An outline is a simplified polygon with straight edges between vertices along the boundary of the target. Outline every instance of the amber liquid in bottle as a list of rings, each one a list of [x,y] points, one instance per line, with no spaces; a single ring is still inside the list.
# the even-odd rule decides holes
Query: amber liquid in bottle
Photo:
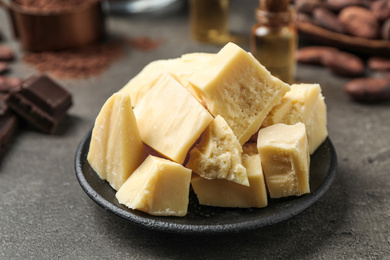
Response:
[[[228,41],[228,16],[229,0],[191,0],[190,5],[190,16],[191,36],[196,40],[203,42],[210,43],[223,44]]]
[[[268,71],[273,75],[285,82],[291,84],[294,82],[296,70],[295,52],[297,48],[297,35],[296,30],[289,17],[291,14],[286,13],[283,15],[267,14],[266,12],[258,11],[257,13],[259,21],[252,29],[251,42],[251,52]]]

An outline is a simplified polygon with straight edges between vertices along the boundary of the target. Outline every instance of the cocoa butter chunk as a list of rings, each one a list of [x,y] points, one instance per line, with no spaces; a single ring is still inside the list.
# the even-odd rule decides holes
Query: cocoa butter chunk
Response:
[[[0,45],[0,61],[10,61],[14,59],[14,51],[9,47],[4,45]]]
[[[277,198],[291,196],[299,196],[310,192],[309,181],[309,176],[310,160],[308,142],[304,123],[298,123],[294,125],[277,124],[261,129],[258,134],[258,140],[257,145],[265,178],[269,193],[271,198]]]
[[[194,172],[207,179],[224,179],[247,186],[249,185],[246,169],[242,164],[242,148],[237,138],[227,123],[219,114],[210,124],[202,135],[199,143],[190,152],[190,157],[186,167],[191,169]]]
[[[191,183],[193,189],[196,194],[199,201],[199,204],[220,207],[238,207],[242,208],[253,207],[257,207],[261,208],[267,206],[268,202],[267,193],[261,162],[256,143],[246,143],[243,147],[242,162],[247,171],[250,186],[245,186],[228,180],[214,179],[210,180],[202,177],[196,174],[192,174]]]
[[[7,103],[11,109],[43,132],[51,134],[55,132],[59,124],[65,116],[67,111],[72,104],[72,99],[71,94],[47,76],[45,75],[41,75],[37,76],[33,76],[29,78],[16,88],[11,90]]]
[[[119,203],[123,204],[128,208],[140,210],[149,214],[159,216],[186,216],[188,209],[190,184],[191,176],[191,170],[186,168],[180,164],[164,159],[149,155],[145,160],[126,181],[120,188],[116,194]]]
[[[358,78],[350,81],[344,86],[344,91],[353,99],[359,101],[369,101],[367,102],[379,101],[390,100],[390,79],[382,78]]]
[[[194,92],[199,96],[213,116],[221,115],[226,121],[237,137],[241,145],[248,141],[252,135],[256,133],[266,116],[274,105],[278,104],[286,92],[290,90],[290,86],[275,77],[249,53],[244,50],[235,44],[230,42],[223,47],[215,56],[198,71],[191,76],[189,81]]]
[[[149,146],[168,158],[181,164],[183,163],[189,150],[207,127],[214,119],[211,115],[172,75],[168,73],[161,76],[154,86],[149,90],[137,104],[134,109],[134,113],[136,118],[142,141]]]
[[[358,37],[374,39],[379,35],[380,26],[376,18],[370,10],[362,7],[354,6],[350,6],[352,7],[347,7],[342,10],[339,14],[339,19],[341,23],[344,27],[347,33]]]
[[[334,74],[342,76],[351,77],[363,75],[365,70],[365,66],[362,60],[357,56],[353,54],[341,51],[329,53],[324,54],[322,62],[324,66],[328,67]]]
[[[337,49],[332,47],[320,46],[306,46],[308,47],[303,47],[298,50],[296,54],[296,58],[297,62],[307,64],[318,65],[322,65],[323,63],[323,58],[327,53],[337,51]]]
[[[143,145],[141,139],[134,114],[132,110],[131,103],[129,95],[116,93],[109,98],[105,103],[96,119],[92,133],[90,147],[87,159],[93,169],[94,169],[101,179],[106,180],[117,191],[121,186],[142,162],[145,158]]]

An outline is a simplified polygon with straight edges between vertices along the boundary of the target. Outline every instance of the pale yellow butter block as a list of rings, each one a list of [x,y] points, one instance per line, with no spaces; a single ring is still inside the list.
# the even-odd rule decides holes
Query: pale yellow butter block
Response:
[[[258,153],[256,144],[253,143],[243,145],[243,151],[242,158],[243,164],[246,169],[250,186],[244,186],[230,181],[218,179],[209,180],[201,177],[199,175],[193,174],[191,181],[192,186],[198,198],[200,204],[219,207],[238,207],[242,208],[255,207],[261,208],[267,206],[268,202],[266,187],[261,165],[260,157]]]
[[[188,152],[191,147],[210,123],[212,122],[213,118],[209,112],[175,79],[168,73],[161,76],[158,82],[147,92],[134,109],[138,127],[140,131],[142,141],[166,157],[182,165]]]
[[[313,111],[305,123],[308,135],[308,139],[310,151],[310,154],[313,154],[323,142],[324,142],[328,135],[327,124],[327,110],[326,105],[324,101],[324,97],[319,95],[316,102],[313,107]]]
[[[242,164],[242,148],[232,130],[226,122],[221,116],[217,116],[210,124],[203,134],[202,134],[200,142],[190,151],[190,156],[186,166],[202,177],[208,179],[224,179],[247,186],[249,185],[246,169]]]
[[[281,103],[274,107],[267,116],[262,125],[263,128],[278,123],[283,123],[291,125],[300,122],[305,123],[309,143],[310,153],[312,155],[315,151],[328,136],[327,125],[327,118],[326,105],[323,97],[321,93],[321,88],[319,84],[293,84],[290,91],[282,98]]]
[[[227,43],[220,51],[217,55],[204,65],[202,69],[192,75],[189,80],[191,86],[200,99],[202,99],[213,116],[221,115],[227,122],[237,137],[241,145],[245,143],[260,127],[263,121],[273,106],[279,103],[282,98],[290,88],[290,86],[270,74],[271,73],[255,59],[252,55],[233,43]]]
[[[164,159],[149,155],[146,159],[128,179],[116,193],[116,197],[120,203],[130,208],[142,211],[152,215],[165,216],[185,216],[188,210],[189,194],[191,175],[191,170],[177,163]]]
[[[291,196],[298,196],[310,192],[309,181],[310,159],[309,150],[305,127],[304,123],[298,123],[294,125],[288,125],[279,123],[259,130],[257,146],[260,156],[267,187],[271,198],[277,198]]]
[[[106,101],[96,119],[91,138],[90,146],[87,159],[93,169],[94,169],[101,179],[107,180],[114,189],[118,190],[120,187],[132,173],[142,162],[145,158],[144,147],[140,135],[132,108],[129,95],[114,94]]]
[[[188,79],[193,73],[201,68],[203,64],[210,60],[215,54],[207,53],[189,53],[183,55],[179,58],[153,61],[144,67],[140,73],[139,73],[126,84],[123,88],[119,90],[119,93],[126,93],[130,94],[133,106],[136,106],[139,101],[153,86],[162,74],[169,72],[181,82],[183,86],[187,88],[189,84]]]

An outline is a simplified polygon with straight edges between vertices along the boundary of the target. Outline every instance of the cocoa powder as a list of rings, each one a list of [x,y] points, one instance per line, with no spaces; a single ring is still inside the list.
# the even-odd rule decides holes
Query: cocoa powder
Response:
[[[146,52],[151,51],[155,49],[160,45],[162,41],[157,39],[157,40],[149,38],[150,37],[144,36],[139,36],[141,37],[131,38],[125,39],[125,43],[126,42],[131,46],[141,51],[145,51]]]
[[[121,57],[123,53],[123,45],[119,42],[108,42],[110,43],[101,44],[78,49],[55,52],[25,53],[23,57],[23,61],[34,66],[37,71],[41,73],[47,73],[57,78],[68,78],[81,79],[99,75],[105,71],[110,65],[114,61]]]

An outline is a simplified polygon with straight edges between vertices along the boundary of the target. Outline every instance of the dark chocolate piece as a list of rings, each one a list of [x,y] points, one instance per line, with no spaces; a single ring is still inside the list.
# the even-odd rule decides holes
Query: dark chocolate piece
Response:
[[[9,109],[6,101],[9,96],[10,95],[6,94],[0,92],[0,116],[2,116],[8,113]]]
[[[12,113],[8,113],[5,115],[0,116],[0,155],[2,155],[8,148],[12,140],[12,138],[17,128],[17,123],[18,121],[16,116]]]
[[[8,77],[0,76],[0,92],[3,93],[9,93],[11,89],[17,88],[18,86],[22,84],[23,80],[19,78],[15,77]]]
[[[62,116],[71,105],[72,101],[70,93],[61,87],[50,78],[44,75],[39,76],[33,76],[29,78],[23,83],[22,87],[19,92],[22,95],[38,106],[49,114],[53,116]]]
[[[34,76],[28,79],[17,88],[10,91],[10,95],[7,99],[7,103],[11,109],[43,132],[51,134],[55,132],[59,124],[65,116],[67,111],[72,104],[72,99],[71,94],[45,75],[41,75],[39,76]]]

